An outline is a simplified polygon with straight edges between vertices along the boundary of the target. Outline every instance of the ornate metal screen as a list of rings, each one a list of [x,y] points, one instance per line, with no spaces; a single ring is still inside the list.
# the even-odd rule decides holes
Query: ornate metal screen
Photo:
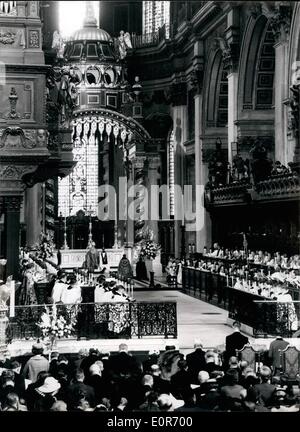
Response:
[[[57,316],[63,315],[67,322],[75,321],[76,324],[71,338],[76,338],[87,337],[91,339],[132,338],[141,338],[147,336],[160,336],[166,338],[177,338],[177,310],[175,302],[132,302],[128,303],[85,303],[65,305],[57,304]],[[45,309],[45,305],[31,305],[29,306],[16,306],[15,311],[15,316],[9,323],[7,334],[9,340],[21,340],[33,338],[37,338],[42,336],[40,328],[37,324],[40,322],[41,316]],[[48,305],[48,309],[51,309],[51,305]]]

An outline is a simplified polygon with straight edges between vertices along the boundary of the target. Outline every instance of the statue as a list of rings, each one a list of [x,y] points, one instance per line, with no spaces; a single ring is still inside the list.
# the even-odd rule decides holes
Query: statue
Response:
[[[127,53],[127,48],[132,49],[131,38],[130,40],[130,35],[127,31],[126,33],[122,30],[120,31],[120,35],[118,38],[118,44],[120,59],[122,60],[126,57]]]
[[[57,58],[61,59],[63,58],[64,50],[64,43],[63,39],[58,30],[55,30],[53,34],[52,45],[52,49],[54,49],[55,50],[57,54]]]
[[[254,183],[258,182],[265,179],[271,175],[272,165],[272,161],[267,157],[267,153],[268,153],[266,148],[263,144],[260,139],[257,138],[255,141],[253,146],[250,151],[251,159],[251,167]]]

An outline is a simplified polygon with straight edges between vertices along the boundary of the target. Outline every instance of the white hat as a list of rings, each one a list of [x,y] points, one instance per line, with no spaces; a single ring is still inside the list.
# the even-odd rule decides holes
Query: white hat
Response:
[[[43,393],[52,393],[60,389],[61,385],[60,384],[55,378],[50,376],[46,378],[43,385],[37,389],[39,391]]]

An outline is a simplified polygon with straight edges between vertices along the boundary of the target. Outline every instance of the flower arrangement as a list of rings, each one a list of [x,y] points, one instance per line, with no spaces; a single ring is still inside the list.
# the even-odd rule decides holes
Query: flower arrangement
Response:
[[[41,322],[37,325],[40,327],[42,334],[44,338],[49,337],[52,339],[59,338],[70,338],[75,329],[76,319],[72,319],[68,321],[64,316],[56,314],[56,307],[54,303],[52,314],[50,314],[49,310],[46,306],[46,311],[41,316]]]
[[[152,240],[146,240],[142,245],[140,251],[140,256],[141,256],[148,259],[155,259],[157,255],[160,248],[158,244]]]
[[[149,228],[147,227],[144,231],[143,235],[143,239],[140,244],[139,249],[139,256],[144,258],[151,259],[155,259],[160,249],[160,245],[154,241],[154,235],[153,231]]]

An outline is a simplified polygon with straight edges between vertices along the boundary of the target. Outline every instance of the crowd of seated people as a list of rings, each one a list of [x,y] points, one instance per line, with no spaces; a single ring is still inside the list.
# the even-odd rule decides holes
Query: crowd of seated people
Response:
[[[166,346],[163,352],[152,350],[144,361],[129,352],[126,344],[120,344],[118,353],[101,352],[92,347],[89,351],[81,350],[75,358],[52,351],[49,361],[43,354],[43,346],[39,343],[34,344],[31,357],[23,366],[16,359],[8,358],[1,363],[0,392],[0,405],[2,411],[78,411],[108,411],[112,412],[143,411],[169,412],[174,411],[252,411],[256,412],[267,411],[275,412],[300,411],[299,384],[284,382],[280,376],[280,363],[278,366],[278,352],[289,344],[280,337],[271,343],[266,364],[260,363],[255,371],[245,360],[239,361],[235,352],[249,342],[247,337],[241,334],[239,323],[234,323],[234,332],[226,338],[224,354],[221,358],[217,349],[204,349],[200,341],[195,342],[194,351],[185,356],[173,346]]]
[[[188,264],[193,267],[219,275],[227,278],[227,285],[240,289],[253,292],[253,293],[267,297],[278,297],[281,292],[286,295],[286,291],[292,288],[296,289],[300,289],[300,259],[299,255],[288,257],[277,252],[273,256],[269,253],[260,251],[253,252],[249,251],[246,255],[244,251],[223,249],[216,242],[209,253],[205,247],[201,258],[189,260]]]
[[[276,252],[272,254],[266,251],[258,250],[255,251],[236,248],[232,249],[221,247],[218,243],[214,243],[212,247],[208,251],[207,247],[204,247],[203,252],[204,257],[218,258],[226,260],[247,260],[248,263],[253,264],[270,267],[270,268],[286,270],[300,270],[300,257],[298,254],[288,257],[287,254],[280,254],[280,252]]]

